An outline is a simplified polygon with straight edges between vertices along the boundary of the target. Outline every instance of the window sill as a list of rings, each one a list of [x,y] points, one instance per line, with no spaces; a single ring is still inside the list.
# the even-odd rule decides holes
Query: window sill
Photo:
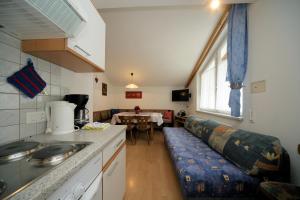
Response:
[[[243,117],[234,117],[227,114],[210,111],[204,110],[197,110],[197,112],[207,114],[216,116],[229,119],[239,121],[243,121]]]

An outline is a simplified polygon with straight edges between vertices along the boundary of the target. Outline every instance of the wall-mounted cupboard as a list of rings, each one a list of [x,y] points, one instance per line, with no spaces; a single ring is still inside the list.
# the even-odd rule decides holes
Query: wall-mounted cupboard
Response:
[[[76,72],[101,72],[105,70],[105,32],[106,28],[103,20],[90,0],[81,1],[73,0],[56,1],[44,0],[27,0],[23,1],[13,0],[5,0],[0,2],[0,26],[3,31],[21,40],[22,40],[22,51],[64,67]],[[8,13],[4,6],[16,7]],[[30,18],[26,18],[29,14],[34,16],[34,21]]]

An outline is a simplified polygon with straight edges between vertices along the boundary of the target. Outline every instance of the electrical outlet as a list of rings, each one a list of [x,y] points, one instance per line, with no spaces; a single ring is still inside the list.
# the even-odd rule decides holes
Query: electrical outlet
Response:
[[[26,123],[28,124],[33,123],[42,122],[46,121],[46,115],[44,111],[40,111],[36,112],[27,112],[26,115]]]
[[[251,93],[261,93],[266,91],[266,81],[264,80],[260,81],[252,82],[251,85]]]

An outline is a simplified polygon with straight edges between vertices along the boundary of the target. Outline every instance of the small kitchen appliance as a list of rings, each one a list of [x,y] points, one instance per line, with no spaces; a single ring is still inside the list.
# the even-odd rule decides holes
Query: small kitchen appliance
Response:
[[[47,126],[46,133],[51,133],[56,135],[70,133],[74,132],[74,110],[76,106],[75,104],[64,101],[52,101],[54,102],[49,102],[46,104],[46,108]]]
[[[88,101],[89,97],[88,95],[84,94],[68,94],[70,95],[65,95],[64,100],[69,102],[72,103],[76,104],[76,107],[74,113],[74,125],[79,127],[80,128],[84,126],[85,124],[89,123],[89,110],[86,108],[85,107]]]

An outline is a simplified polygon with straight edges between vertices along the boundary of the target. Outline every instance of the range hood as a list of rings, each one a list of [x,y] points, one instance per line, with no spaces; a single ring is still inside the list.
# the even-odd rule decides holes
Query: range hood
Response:
[[[74,37],[80,29],[80,27],[84,25],[87,19],[84,11],[77,7],[73,2],[78,0],[0,0],[0,30],[1,30],[21,40],[28,39],[37,39],[60,38],[67,38]]]

